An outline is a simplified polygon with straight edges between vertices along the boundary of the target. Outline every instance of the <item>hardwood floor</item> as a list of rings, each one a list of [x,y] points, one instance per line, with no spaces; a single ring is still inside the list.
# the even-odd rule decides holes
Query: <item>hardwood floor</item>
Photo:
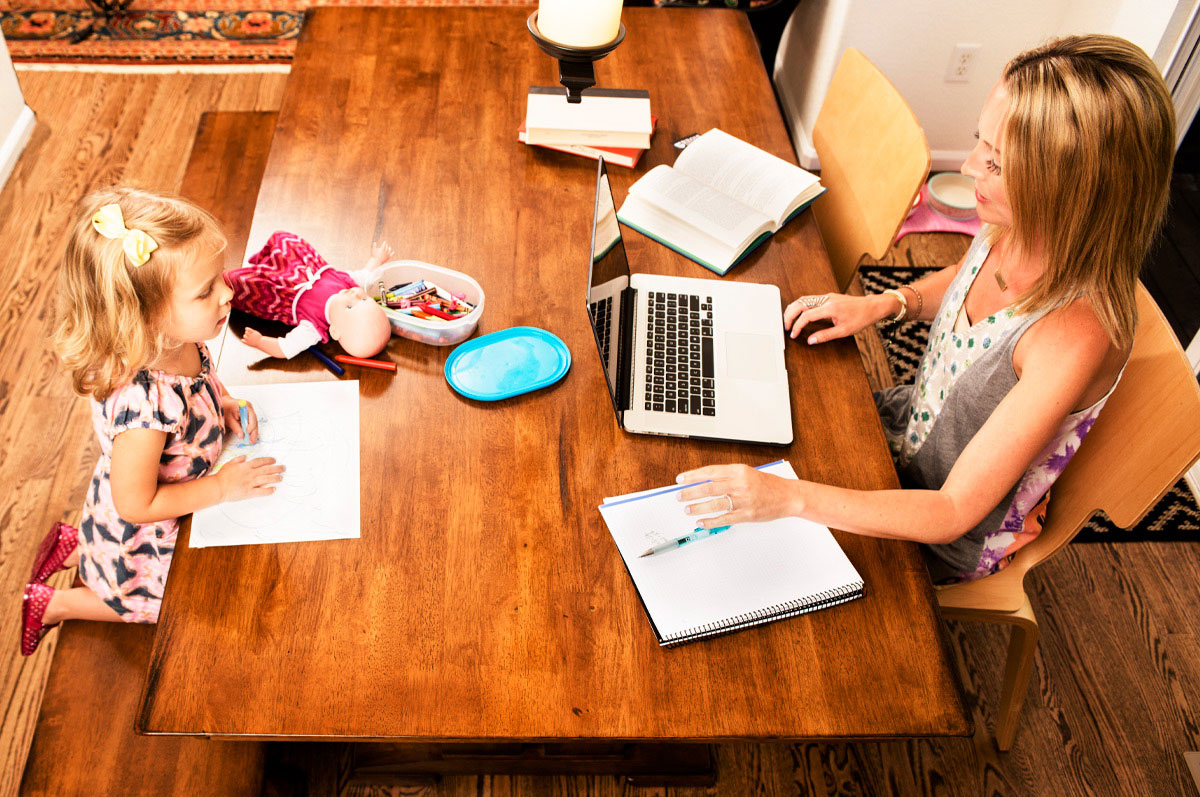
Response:
[[[1182,753],[1200,748],[1200,552],[1194,542],[1075,545],[1031,576],[1032,593],[1043,629],[1036,670],[1013,751],[1001,756],[989,739],[1007,642],[1002,632],[982,625],[949,624],[949,633],[976,724],[975,738],[881,743],[721,745],[718,783],[710,789],[632,789],[616,778],[459,777],[403,786],[355,789],[357,795],[655,795],[922,794],[1196,794]],[[92,187],[119,181],[177,191],[200,113],[209,110],[277,110],[285,75],[187,75],[143,76],[21,72],[21,83],[40,127],[0,198],[0,240],[8,254],[0,286],[0,485],[0,597],[7,607],[0,614],[0,755],[0,797],[16,794],[54,642],[51,636],[34,658],[22,659],[17,651],[19,597],[38,540],[56,519],[75,521],[95,455],[85,403],[73,397],[45,342],[52,325],[55,263],[73,202]],[[906,237],[883,262],[944,266],[962,255],[964,240],[947,234]],[[300,756],[336,764],[336,746],[312,745],[300,749]],[[330,793],[325,780],[313,793]]]

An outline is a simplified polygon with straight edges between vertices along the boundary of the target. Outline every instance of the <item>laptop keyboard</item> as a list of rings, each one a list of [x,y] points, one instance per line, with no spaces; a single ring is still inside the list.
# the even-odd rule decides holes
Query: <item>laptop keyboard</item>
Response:
[[[596,329],[602,330],[600,344],[602,360],[605,364],[610,362],[609,358],[611,337],[611,319],[612,297],[608,297],[590,304],[589,308]]]
[[[714,356],[713,346],[712,297],[661,292],[649,292],[646,356],[645,410],[708,416],[715,416]]]

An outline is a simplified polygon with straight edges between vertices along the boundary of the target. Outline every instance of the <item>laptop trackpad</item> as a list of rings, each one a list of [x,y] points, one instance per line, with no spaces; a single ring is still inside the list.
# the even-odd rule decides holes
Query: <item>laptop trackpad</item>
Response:
[[[729,332],[725,338],[727,376],[737,379],[750,379],[766,381],[776,381],[778,376],[776,370],[776,360],[773,349],[775,342],[771,336],[766,335]]]

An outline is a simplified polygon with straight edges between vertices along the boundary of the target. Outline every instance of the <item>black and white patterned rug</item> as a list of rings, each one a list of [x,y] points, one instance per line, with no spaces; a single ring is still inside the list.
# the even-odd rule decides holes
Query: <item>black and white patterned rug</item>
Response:
[[[1096,514],[1075,537],[1075,542],[1116,541],[1200,541],[1200,508],[1186,483],[1181,480],[1151,509],[1142,522],[1130,529],[1122,529],[1112,524],[1103,513]],[[924,350],[930,324],[923,322],[904,322],[896,324],[882,324],[879,329],[895,384],[904,384],[912,381]],[[925,276],[936,269],[929,268],[864,267],[859,270],[864,289],[869,293],[895,288]]]

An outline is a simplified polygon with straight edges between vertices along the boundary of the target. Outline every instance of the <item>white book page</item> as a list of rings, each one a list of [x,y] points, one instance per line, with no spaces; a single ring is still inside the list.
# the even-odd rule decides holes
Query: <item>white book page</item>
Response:
[[[674,216],[661,210],[658,206],[630,192],[618,213],[618,218],[625,223],[661,239],[699,259],[722,273],[730,266],[739,251],[706,233],[703,229],[686,224]]]
[[[714,128],[693,141],[677,158],[674,168],[755,209],[769,217],[777,228],[820,181],[816,176],[747,142]]]
[[[684,504],[677,499],[680,487],[630,500],[605,503],[599,507],[648,612],[662,637],[672,636],[860,583],[861,578],[826,527],[796,518],[786,518],[769,522],[737,524],[724,532],[648,558],[639,556],[650,546],[691,532],[696,518],[684,514]],[[763,468],[764,472],[791,479],[797,478],[790,464],[785,461]]]
[[[630,187],[630,193],[658,206],[664,211],[718,239],[734,250],[739,251],[757,236],[773,227],[772,220],[758,211],[666,165],[658,165]]]
[[[228,435],[213,472],[235,457],[244,455],[249,459],[270,455],[287,468],[273,495],[210,506],[194,513],[189,544],[190,548],[353,538],[360,538],[359,396],[357,380],[333,382],[249,385],[231,388],[232,396],[252,402],[259,419],[259,440],[253,444],[239,445],[240,439]]]

